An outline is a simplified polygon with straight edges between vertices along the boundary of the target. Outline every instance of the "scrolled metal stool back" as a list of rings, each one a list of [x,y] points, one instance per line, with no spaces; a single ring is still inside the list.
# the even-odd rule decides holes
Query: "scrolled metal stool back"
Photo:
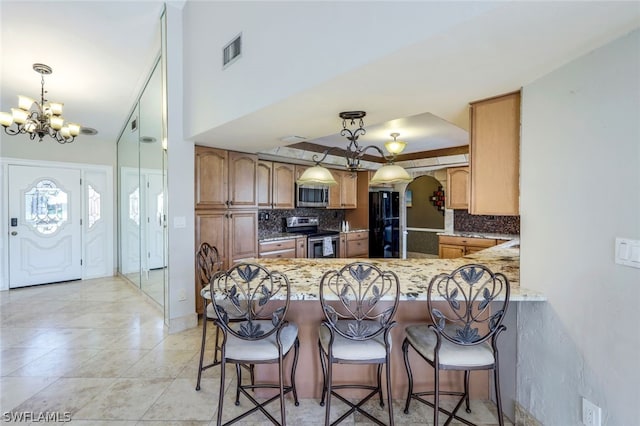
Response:
[[[469,264],[458,268],[449,274],[441,274],[433,278],[429,285],[427,295],[429,314],[434,325],[444,338],[454,343],[462,345],[476,345],[487,341],[499,330],[509,303],[510,287],[508,280],[503,273],[494,273],[483,265],[475,264]],[[434,306],[434,296],[440,296],[446,303],[446,308],[440,309]]]
[[[271,271],[260,265],[248,263],[239,263],[227,271],[221,271],[214,275],[211,281],[211,288],[214,309],[218,318],[218,323],[228,332],[239,338],[246,340],[254,340],[263,339],[274,333],[285,324],[285,319],[289,304],[290,283],[287,276],[276,271]],[[265,328],[260,322],[270,319],[272,327]]]
[[[362,262],[356,262],[345,266],[340,270],[327,271],[321,279],[320,292],[320,299],[327,325],[343,337],[354,340],[367,340],[377,336],[390,326],[398,306],[399,298],[399,279],[393,271],[383,271],[370,263]],[[392,305],[381,310],[379,305],[381,301],[390,301]],[[330,304],[329,300],[335,300],[334,304]]]

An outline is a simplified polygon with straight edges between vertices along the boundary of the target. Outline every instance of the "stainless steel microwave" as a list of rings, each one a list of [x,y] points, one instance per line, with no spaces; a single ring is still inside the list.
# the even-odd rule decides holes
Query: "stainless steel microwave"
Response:
[[[320,185],[297,185],[296,196],[296,207],[327,207],[329,199],[328,187]]]

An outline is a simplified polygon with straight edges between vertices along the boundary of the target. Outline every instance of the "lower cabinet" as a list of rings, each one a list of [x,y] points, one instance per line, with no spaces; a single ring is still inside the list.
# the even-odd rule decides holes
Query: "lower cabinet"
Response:
[[[296,243],[297,239],[292,238],[290,239],[278,240],[259,243],[259,258],[296,258]]]
[[[341,233],[340,240],[340,257],[349,258],[369,258],[369,238],[368,231],[357,231],[355,232]]]
[[[307,253],[307,238],[306,236],[296,237],[296,256],[294,257],[301,258],[307,258],[308,254]]]
[[[500,240],[484,238],[458,237],[459,236],[439,236],[439,256],[441,259],[456,258],[471,254],[489,247],[495,246]]]
[[[195,252],[203,241],[217,248],[223,263],[223,268],[227,268],[240,261],[258,256],[258,229],[257,210],[196,210],[195,215]],[[202,314],[203,308],[200,293],[199,282],[195,282],[196,299],[196,311]]]

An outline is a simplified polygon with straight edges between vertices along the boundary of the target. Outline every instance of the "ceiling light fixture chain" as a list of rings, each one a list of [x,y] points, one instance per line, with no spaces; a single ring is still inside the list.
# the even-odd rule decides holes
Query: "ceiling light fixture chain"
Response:
[[[40,102],[22,95],[18,96],[18,108],[11,108],[11,113],[0,112],[0,123],[4,128],[5,133],[11,135],[28,134],[32,141],[38,136],[40,143],[47,134],[61,144],[74,142],[76,136],[80,134],[80,125],[75,123],[66,123],[62,115],[62,103],[49,102],[45,97],[46,91],[44,87],[45,82],[44,75],[52,74],[52,68],[45,64],[35,63],[32,68],[41,75],[41,91]]]

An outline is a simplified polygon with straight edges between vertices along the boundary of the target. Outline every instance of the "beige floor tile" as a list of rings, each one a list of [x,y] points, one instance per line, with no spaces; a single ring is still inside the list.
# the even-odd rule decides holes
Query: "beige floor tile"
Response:
[[[123,349],[121,350],[100,350],[96,355],[80,366],[65,373],[64,377],[109,377],[114,378],[119,377],[147,354],[150,350],[136,349],[127,350]]]
[[[16,407],[13,411],[20,412],[25,411],[37,413],[46,412],[71,413],[72,418],[75,418],[75,413],[114,382],[114,379],[78,378],[63,378],[57,380]]]
[[[32,337],[21,342],[20,346],[25,347],[50,348],[53,349],[55,348],[66,347],[68,343],[80,337],[85,336],[91,331],[85,328],[72,328],[60,327],[58,328],[42,328],[43,332],[37,334]]]
[[[10,376],[38,376],[42,377],[55,376],[64,376],[65,374],[78,368],[101,351],[97,349],[84,349],[62,348],[58,348],[50,351],[44,355],[32,361],[20,368],[11,372]]]
[[[159,398],[144,415],[143,420],[169,420],[210,421],[213,417],[219,393],[219,380],[211,379],[204,379],[201,383],[201,390],[194,393],[194,381],[187,379],[176,379],[171,384]]]
[[[57,377],[0,377],[0,412],[3,413],[11,410],[19,405],[58,379]]]
[[[125,378],[117,380],[76,413],[74,418],[88,420],[139,420],[171,384],[172,379],[160,379]]]
[[[174,350],[164,350],[161,348],[155,348],[150,351],[131,367],[126,372],[122,373],[122,377],[156,377],[175,378],[194,357],[195,351],[193,350],[184,351]]]
[[[40,328],[35,328],[13,327],[4,326],[0,331],[0,348],[19,347],[24,347],[25,343],[24,342],[34,338],[38,335],[46,331],[48,329]]]
[[[4,377],[26,365],[32,361],[43,356],[49,352],[50,352],[54,349],[43,347],[12,347],[0,350],[0,374]]]

